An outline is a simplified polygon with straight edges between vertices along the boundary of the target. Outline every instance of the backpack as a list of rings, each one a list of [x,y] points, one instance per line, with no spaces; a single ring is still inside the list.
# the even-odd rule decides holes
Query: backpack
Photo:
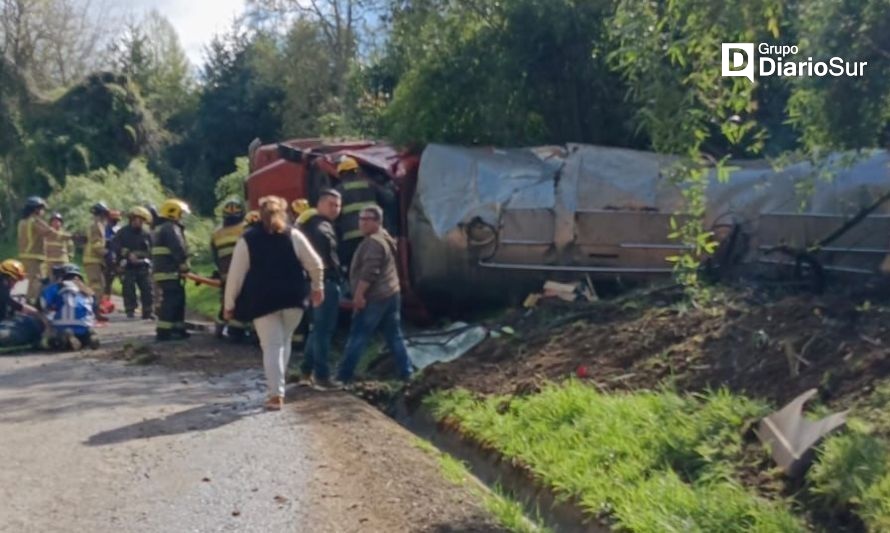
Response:
[[[60,284],[59,288],[50,304],[52,326],[61,329],[72,329],[75,334],[86,333],[95,326],[95,317],[93,309],[93,297],[81,291],[74,281],[65,281]]]

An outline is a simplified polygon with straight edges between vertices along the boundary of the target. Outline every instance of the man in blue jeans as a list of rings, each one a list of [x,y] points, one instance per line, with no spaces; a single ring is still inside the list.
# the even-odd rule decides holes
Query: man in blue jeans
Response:
[[[336,231],[333,224],[340,214],[342,202],[341,194],[334,190],[324,190],[320,192],[315,214],[300,224],[300,228],[304,233],[324,263],[324,300],[321,306],[312,310],[312,328],[308,337],[301,367],[300,385],[311,385],[314,370],[314,384],[317,389],[325,390],[331,388],[329,364],[329,356],[331,341],[337,326],[339,311],[341,272]]]
[[[353,380],[355,368],[365,349],[372,334],[381,327],[390,351],[394,355],[397,372],[402,380],[410,379],[412,370],[405,345],[400,322],[400,290],[397,267],[396,242],[382,227],[383,213],[379,206],[373,205],[360,210],[359,227],[365,237],[359,245],[352,259],[349,276],[353,294],[354,313],[346,348],[338,373],[338,379],[346,385]]]

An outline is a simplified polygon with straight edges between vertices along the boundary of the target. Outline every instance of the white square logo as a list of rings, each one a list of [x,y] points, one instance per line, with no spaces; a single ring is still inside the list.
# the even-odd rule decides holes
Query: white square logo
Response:
[[[721,76],[728,77],[746,77],[754,84],[754,43],[722,43],[721,65],[722,69]]]

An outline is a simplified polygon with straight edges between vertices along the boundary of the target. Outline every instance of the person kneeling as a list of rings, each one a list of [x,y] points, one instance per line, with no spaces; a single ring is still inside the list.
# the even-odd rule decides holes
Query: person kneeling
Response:
[[[94,293],[84,282],[79,268],[74,264],[63,266],[61,280],[45,289],[43,297],[46,312],[50,319],[50,327],[44,341],[44,347],[65,350],[78,350],[87,345],[94,349],[99,347],[98,337],[94,329],[96,320],[94,312]]]
[[[24,265],[19,260],[9,259],[0,263],[0,349],[27,348],[38,344],[45,327],[45,321],[37,309],[15,299],[12,295],[12,289],[19,281],[23,281],[27,276]]]

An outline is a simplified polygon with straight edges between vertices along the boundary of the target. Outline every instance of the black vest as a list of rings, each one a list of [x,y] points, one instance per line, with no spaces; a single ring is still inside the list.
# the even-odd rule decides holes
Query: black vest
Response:
[[[307,293],[306,274],[294,250],[289,227],[283,234],[269,234],[261,227],[256,227],[247,231],[243,236],[249,251],[250,265],[243,285],[236,302],[235,316],[240,321],[248,321],[280,310],[297,307],[304,307]]]

